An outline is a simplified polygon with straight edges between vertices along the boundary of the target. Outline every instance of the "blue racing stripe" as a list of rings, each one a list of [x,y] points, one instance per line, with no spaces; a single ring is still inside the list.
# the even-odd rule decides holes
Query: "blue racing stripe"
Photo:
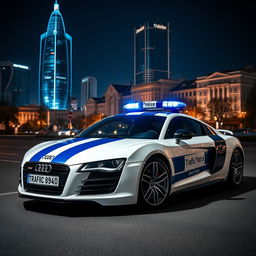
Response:
[[[173,183],[177,182],[184,179],[195,175],[199,173],[204,171],[209,170],[209,166],[207,165],[191,170],[187,171],[183,173],[179,173],[174,176],[173,179]]]
[[[185,170],[185,156],[181,156],[173,158],[173,162],[175,169],[175,173],[181,172]]]
[[[75,155],[85,150],[101,145],[112,142],[117,141],[122,139],[116,139],[104,138],[102,139],[101,139],[78,145],[66,150],[55,157],[51,162],[54,163],[64,163],[69,159]]]
[[[46,148],[40,151],[33,156],[30,160],[31,161],[38,161],[44,156],[50,152],[61,147],[77,142],[83,140],[88,140],[84,138],[76,138],[74,139],[73,139],[66,141],[58,143],[57,143]]]

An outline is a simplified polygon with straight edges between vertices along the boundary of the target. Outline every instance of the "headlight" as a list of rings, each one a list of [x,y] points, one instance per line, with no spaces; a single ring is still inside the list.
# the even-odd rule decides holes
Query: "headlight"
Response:
[[[93,171],[96,170],[108,172],[113,172],[118,171],[122,169],[125,163],[126,159],[111,159],[113,160],[108,160],[92,162],[84,164],[78,171],[79,172]]]

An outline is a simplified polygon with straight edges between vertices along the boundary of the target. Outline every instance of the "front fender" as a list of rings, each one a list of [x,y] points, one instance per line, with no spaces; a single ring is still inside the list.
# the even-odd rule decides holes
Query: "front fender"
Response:
[[[143,164],[141,166],[141,171],[148,160],[150,158],[154,155],[161,155],[168,161],[170,169],[172,175],[174,175],[174,168],[173,163],[170,156],[169,156],[167,151],[166,146],[159,144],[152,144],[148,145],[145,145],[139,148],[131,154],[129,158],[127,160],[128,163],[139,162],[143,162]]]

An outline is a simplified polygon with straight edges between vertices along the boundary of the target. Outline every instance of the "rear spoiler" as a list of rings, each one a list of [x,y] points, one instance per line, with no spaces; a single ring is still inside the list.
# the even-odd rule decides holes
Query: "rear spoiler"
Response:
[[[225,135],[233,136],[233,132],[229,130],[221,129],[217,129],[217,131]]]

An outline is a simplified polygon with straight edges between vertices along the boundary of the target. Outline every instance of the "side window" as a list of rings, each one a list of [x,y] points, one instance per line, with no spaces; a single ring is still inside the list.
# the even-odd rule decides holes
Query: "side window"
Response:
[[[189,118],[183,117],[176,117],[171,120],[166,132],[165,139],[175,138],[174,137],[174,133],[179,129],[184,129],[189,130],[193,132],[194,136],[201,136],[206,135],[206,133],[201,123],[195,120]]]
[[[216,135],[216,134],[212,128],[208,126],[204,125],[203,126],[205,131],[208,136],[215,135]]]
[[[180,117],[176,117],[174,118],[173,118],[170,122],[165,135],[165,139],[169,139],[174,137],[174,133],[179,129],[183,129],[182,126],[181,119]]]

